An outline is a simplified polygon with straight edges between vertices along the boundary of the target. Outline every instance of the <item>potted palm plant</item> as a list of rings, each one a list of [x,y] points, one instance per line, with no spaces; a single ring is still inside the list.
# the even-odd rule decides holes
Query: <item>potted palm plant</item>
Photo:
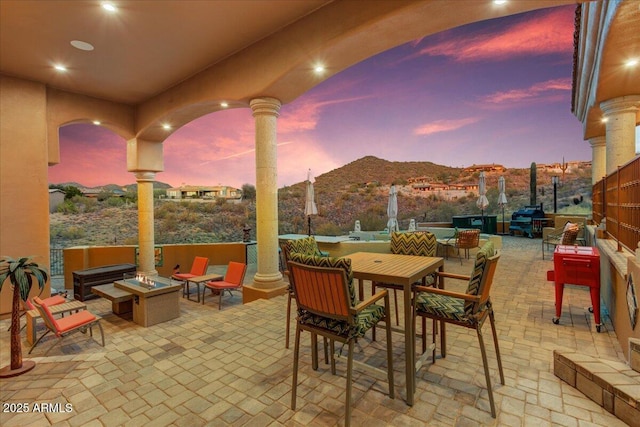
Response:
[[[11,316],[10,339],[11,362],[9,366],[6,366],[0,369],[0,378],[17,376],[29,371],[35,367],[35,362],[29,360],[23,363],[22,356],[22,350],[20,338],[20,309],[19,298],[26,302],[35,279],[40,289],[42,290],[48,278],[48,273],[45,267],[41,267],[31,259],[33,257],[25,257],[15,260],[9,257],[3,256],[0,259],[0,292],[5,281],[9,281],[12,287],[12,307]]]

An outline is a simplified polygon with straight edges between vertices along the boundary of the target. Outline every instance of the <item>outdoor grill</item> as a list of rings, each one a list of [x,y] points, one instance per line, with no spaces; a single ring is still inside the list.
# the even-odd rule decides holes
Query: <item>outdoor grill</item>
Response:
[[[513,235],[516,231],[521,232],[523,236],[534,237],[534,233],[541,232],[542,224],[545,220],[545,215],[541,205],[530,206],[526,206],[513,213],[509,229],[510,234]]]

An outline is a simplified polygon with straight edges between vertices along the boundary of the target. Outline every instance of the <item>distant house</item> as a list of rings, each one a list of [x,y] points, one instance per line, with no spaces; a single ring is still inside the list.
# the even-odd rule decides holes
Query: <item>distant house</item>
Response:
[[[478,172],[497,172],[499,173],[504,172],[507,170],[504,166],[497,164],[493,164],[475,165],[475,164],[471,166],[464,169],[464,172],[470,172],[468,173]]]
[[[411,185],[412,191],[417,195],[429,196],[434,195],[446,200],[454,200],[458,198],[463,197],[471,193],[477,194],[478,190],[478,184],[457,184],[431,183],[423,181],[421,178],[416,178]]]
[[[170,188],[166,190],[166,195],[168,199],[205,199],[214,200],[218,199],[237,200],[242,198],[242,190],[228,186],[195,186],[185,185],[175,188]]]
[[[66,194],[63,190],[59,189],[49,189],[49,212],[51,213],[56,212],[57,208],[60,204],[64,202],[65,194]]]

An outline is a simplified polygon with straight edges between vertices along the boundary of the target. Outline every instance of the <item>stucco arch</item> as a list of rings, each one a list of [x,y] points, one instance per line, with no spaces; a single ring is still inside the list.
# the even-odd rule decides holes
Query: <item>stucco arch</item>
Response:
[[[49,153],[48,160],[49,167],[60,162],[59,129],[64,126],[77,123],[92,123],[99,120],[100,125],[112,131],[126,140],[131,139],[134,135],[135,109],[130,106],[58,90],[47,87],[46,98],[47,140]]]

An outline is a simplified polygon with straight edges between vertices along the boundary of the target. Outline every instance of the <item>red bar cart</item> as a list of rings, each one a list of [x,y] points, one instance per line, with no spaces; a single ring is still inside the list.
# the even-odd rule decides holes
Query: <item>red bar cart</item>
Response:
[[[597,333],[601,331],[600,305],[600,257],[598,249],[594,247],[563,245],[557,245],[554,254],[554,270],[548,272],[547,279],[555,282],[555,301],[556,315],[553,319],[553,323],[558,324],[561,316],[563,293],[565,284],[581,285],[589,287],[592,306],[589,310],[594,313]]]

